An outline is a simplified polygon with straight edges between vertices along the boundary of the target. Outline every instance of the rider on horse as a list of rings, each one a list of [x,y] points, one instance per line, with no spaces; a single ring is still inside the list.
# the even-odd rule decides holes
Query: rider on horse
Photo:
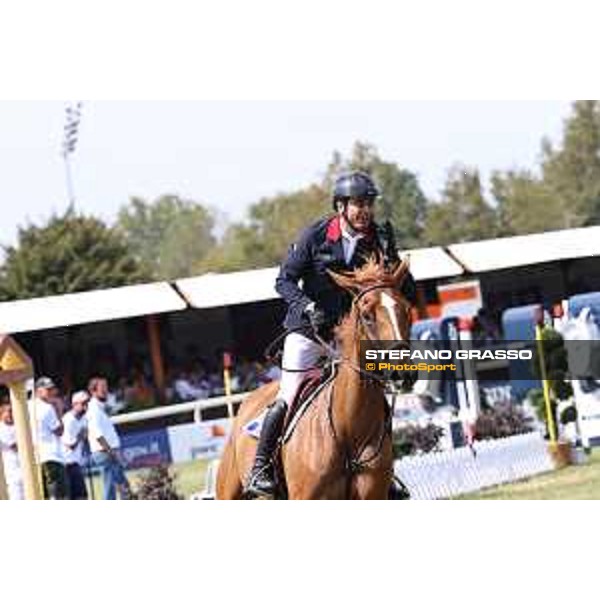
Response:
[[[280,386],[276,401],[269,408],[264,419],[253,466],[245,492],[249,496],[274,497],[276,485],[272,460],[287,412],[308,370],[314,367],[325,354],[323,346],[315,341],[314,332],[318,332],[321,338],[331,338],[333,328],[350,309],[351,295],[337,286],[326,271],[346,271],[361,267],[372,253],[379,253],[389,265],[399,260],[392,228],[389,222],[379,226],[373,219],[374,204],[379,195],[379,190],[369,175],[356,170],[339,177],[335,183],[332,201],[336,214],[319,220],[302,233],[298,242],[292,245],[276,280],[276,289],[289,306],[284,325],[289,332],[284,343]],[[409,273],[404,280],[401,292],[414,305],[416,293],[415,281]],[[397,489],[389,491],[392,498]]]

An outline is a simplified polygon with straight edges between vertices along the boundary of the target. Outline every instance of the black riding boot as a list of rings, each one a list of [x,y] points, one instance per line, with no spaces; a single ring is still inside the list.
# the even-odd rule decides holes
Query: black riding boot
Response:
[[[245,490],[245,495],[253,497],[274,498],[276,490],[276,485],[272,460],[272,455],[276,447],[287,410],[287,403],[282,400],[278,400],[270,406],[263,422],[253,467],[251,471],[248,484]]]
[[[410,493],[408,489],[402,481],[396,477],[394,477],[390,486],[388,493],[388,500],[406,500],[410,499]]]

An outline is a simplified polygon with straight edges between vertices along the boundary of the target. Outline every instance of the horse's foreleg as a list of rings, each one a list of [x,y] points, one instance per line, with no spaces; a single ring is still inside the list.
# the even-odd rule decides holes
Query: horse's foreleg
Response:
[[[347,498],[348,488],[347,482],[342,478],[337,478],[333,480],[321,481],[315,484],[314,482],[308,482],[293,486],[288,491],[290,500],[334,500]]]
[[[388,493],[392,482],[391,475],[381,470],[368,470],[354,476],[351,483],[351,498],[363,500],[384,500],[388,498]]]

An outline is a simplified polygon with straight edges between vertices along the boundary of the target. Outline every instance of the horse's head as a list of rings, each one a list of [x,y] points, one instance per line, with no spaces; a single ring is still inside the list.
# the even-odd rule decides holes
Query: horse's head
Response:
[[[411,323],[410,303],[400,291],[404,279],[407,275],[410,261],[404,260],[387,269],[382,260],[371,257],[362,268],[346,273],[329,273],[337,285],[351,293],[353,297],[352,310],[356,315],[360,329],[359,334],[362,339],[390,341],[395,341],[398,347],[408,347]]]

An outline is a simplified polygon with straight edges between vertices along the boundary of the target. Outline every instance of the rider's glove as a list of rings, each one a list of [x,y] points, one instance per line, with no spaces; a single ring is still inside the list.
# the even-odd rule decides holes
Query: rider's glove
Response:
[[[313,301],[305,307],[304,312],[308,318],[313,329],[317,330],[324,326],[327,322],[326,314],[323,310],[317,307]]]

